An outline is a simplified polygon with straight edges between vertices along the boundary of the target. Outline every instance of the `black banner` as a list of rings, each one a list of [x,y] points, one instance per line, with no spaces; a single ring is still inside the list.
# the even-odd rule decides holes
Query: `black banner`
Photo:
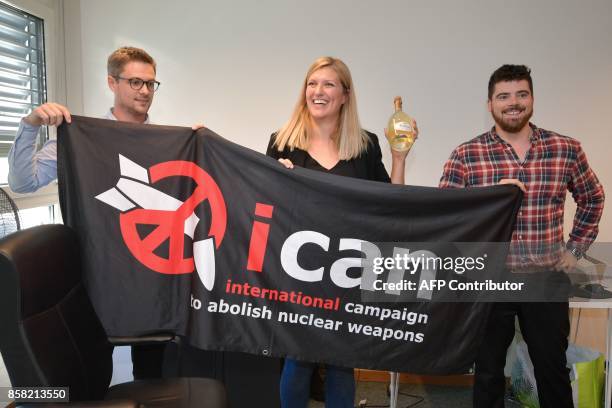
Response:
[[[451,303],[427,301],[418,295],[395,297],[392,290],[373,297],[372,281],[390,279],[398,271],[374,272],[372,257],[393,256],[386,250],[398,251],[390,242],[419,242],[428,247],[404,248],[404,253],[448,255],[458,251],[452,242],[507,242],[520,201],[520,191],[512,185],[458,190],[393,185],[324,174],[300,168],[288,170],[271,158],[229,142],[206,128],[195,132],[186,128],[131,124],[73,116],[73,123],[59,127],[58,159],[61,203],[64,221],[79,233],[85,265],[86,283],[96,309],[109,335],[124,336],[170,331],[187,337],[192,344],[205,349],[243,351],[260,355],[285,356],[346,366],[431,374],[464,372],[472,365],[488,311],[487,303]],[[486,267],[493,271],[503,267],[505,255],[503,250],[488,254]],[[421,277],[424,272],[416,267],[406,275]],[[452,269],[444,273],[462,275]]]

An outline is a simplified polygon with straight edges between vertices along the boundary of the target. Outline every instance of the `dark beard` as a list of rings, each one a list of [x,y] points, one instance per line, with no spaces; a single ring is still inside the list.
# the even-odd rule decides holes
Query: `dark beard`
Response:
[[[524,118],[518,122],[514,121],[510,122],[503,120],[503,116],[497,116],[494,112],[492,115],[496,124],[500,128],[504,131],[510,133],[516,133],[524,128],[528,123],[533,114],[533,111],[530,111]]]

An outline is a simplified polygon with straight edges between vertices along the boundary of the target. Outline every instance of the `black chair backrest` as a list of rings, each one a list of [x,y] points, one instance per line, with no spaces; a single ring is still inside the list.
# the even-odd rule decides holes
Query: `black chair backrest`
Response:
[[[62,225],[45,225],[16,232],[0,240],[0,349],[12,386],[69,386],[71,400],[102,399],[106,392],[112,375],[112,348],[90,301],[82,282],[79,246],[74,231]]]

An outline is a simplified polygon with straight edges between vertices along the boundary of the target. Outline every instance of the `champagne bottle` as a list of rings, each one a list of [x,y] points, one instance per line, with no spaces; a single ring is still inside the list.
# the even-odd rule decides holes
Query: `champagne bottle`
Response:
[[[398,151],[403,151],[410,150],[416,138],[416,134],[413,125],[414,121],[411,117],[402,111],[402,99],[399,95],[394,98],[395,112],[389,119],[387,130],[387,137],[392,149]]]

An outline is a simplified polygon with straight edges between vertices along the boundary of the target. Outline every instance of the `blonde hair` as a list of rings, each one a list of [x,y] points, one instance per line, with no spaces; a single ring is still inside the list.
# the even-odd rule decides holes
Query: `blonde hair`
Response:
[[[156,72],[156,63],[152,57],[147,52],[142,49],[134,47],[125,46],[117,49],[109,56],[107,63],[107,72],[109,76],[117,77],[121,74],[125,65],[130,62],[136,61],[152,65],[154,72]]]
[[[338,128],[333,138],[338,149],[340,160],[347,160],[356,158],[367,149],[368,137],[360,125],[357,110],[355,92],[350,72],[346,64],[339,59],[331,57],[319,57],[310,67],[305,77],[300,95],[290,119],[278,132],[274,144],[280,152],[288,146],[292,151],[295,147],[306,151],[309,146],[308,125],[312,119],[306,103],[306,89],[308,80],[315,71],[328,67],[335,71],[347,96],[347,100],[341,107],[339,115]]]

